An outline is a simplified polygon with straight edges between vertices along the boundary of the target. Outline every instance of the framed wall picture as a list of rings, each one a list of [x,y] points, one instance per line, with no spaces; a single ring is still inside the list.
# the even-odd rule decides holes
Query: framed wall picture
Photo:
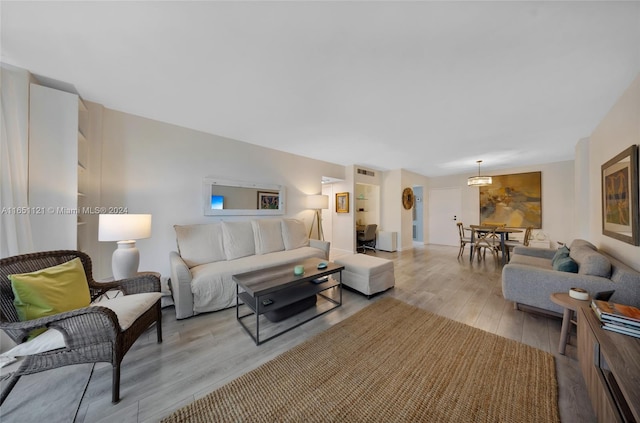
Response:
[[[542,229],[541,171],[523,173],[492,176],[492,185],[479,187],[480,209],[480,223],[504,223],[507,227],[524,228],[531,226],[535,229]]]
[[[637,145],[632,145],[610,160],[603,164],[601,168],[602,178],[602,230],[604,235],[608,236],[633,245],[640,245],[640,240],[638,192],[639,187],[638,160],[638,149]]]
[[[349,194],[348,192],[345,192],[341,193],[336,193],[336,213],[349,213]]]
[[[258,210],[274,210],[278,209],[280,205],[279,200],[279,192],[270,192],[258,191],[257,196],[258,194]]]

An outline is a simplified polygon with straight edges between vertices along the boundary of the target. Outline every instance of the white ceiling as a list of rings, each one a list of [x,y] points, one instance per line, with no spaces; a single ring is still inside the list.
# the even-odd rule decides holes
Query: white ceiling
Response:
[[[381,170],[402,168],[428,176],[476,172],[475,160],[483,159],[483,170],[527,165],[573,159],[575,142],[589,135],[640,70],[640,2],[428,2],[397,2],[270,2],[1,2],[1,61],[74,86],[81,97],[118,110],[288,152],[340,164],[357,164]]]

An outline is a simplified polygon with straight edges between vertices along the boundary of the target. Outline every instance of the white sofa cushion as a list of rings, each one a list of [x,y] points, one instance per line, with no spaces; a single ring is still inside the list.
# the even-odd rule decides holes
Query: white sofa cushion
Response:
[[[243,257],[249,256],[255,254],[255,243],[252,223],[249,221],[241,221],[239,222],[222,222],[223,236],[223,242],[225,254],[227,260],[232,260]]]
[[[268,254],[248,256],[237,260],[211,263],[195,267],[191,270],[193,277],[191,284],[193,295],[193,310],[197,313],[208,312],[230,307],[235,305],[236,285],[233,281],[232,275],[262,269],[283,264],[291,263],[291,272],[293,272],[293,266],[307,258],[316,257],[324,260],[324,251],[311,247],[303,247],[293,250],[276,252]]]
[[[253,220],[252,223],[254,235],[255,249],[255,254],[260,255],[285,250],[282,234],[282,226],[280,220]]]
[[[295,219],[282,219],[281,223],[282,225],[282,236],[284,244],[285,250],[291,250],[304,247],[308,247],[310,243],[305,226],[303,222]]]
[[[209,224],[179,225],[174,225],[180,255],[189,268],[202,264],[219,261],[226,260],[226,256],[223,245],[222,226],[219,222]]]
[[[116,313],[121,330],[126,330],[147,310],[162,297],[161,293],[151,292],[153,293],[144,293],[121,296],[111,299],[103,299],[89,305],[92,306],[100,306],[108,308]],[[62,348],[66,346],[62,332],[53,328],[51,328],[40,335],[26,342],[20,344],[1,355],[5,356],[16,357],[36,354]]]

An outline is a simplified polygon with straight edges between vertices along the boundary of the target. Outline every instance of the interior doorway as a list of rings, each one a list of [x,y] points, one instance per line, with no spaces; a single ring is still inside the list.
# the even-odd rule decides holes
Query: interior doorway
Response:
[[[457,221],[461,215],[461,208],[462,201],[460,188],[445,188],[441,189],[433,189],[429,191],[428,208],[428,221],[429,243],[434,244],[455,246],[459,246],[459,237],[456,226]]]
[[[413,221],[413,242],[424,243],[424,207],[423,186],[414,186],[413,189],[414,194]]]

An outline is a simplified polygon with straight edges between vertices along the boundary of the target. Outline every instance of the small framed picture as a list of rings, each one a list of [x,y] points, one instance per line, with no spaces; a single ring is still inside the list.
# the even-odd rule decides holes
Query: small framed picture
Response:
[[[276,192],[266,192],[258,191],[258,210],[277,210],[279,207],[279,194]]]
[[[349,195],[348,191],[343,193],[337,193],[336,196],[336,213],[349,213]]]

